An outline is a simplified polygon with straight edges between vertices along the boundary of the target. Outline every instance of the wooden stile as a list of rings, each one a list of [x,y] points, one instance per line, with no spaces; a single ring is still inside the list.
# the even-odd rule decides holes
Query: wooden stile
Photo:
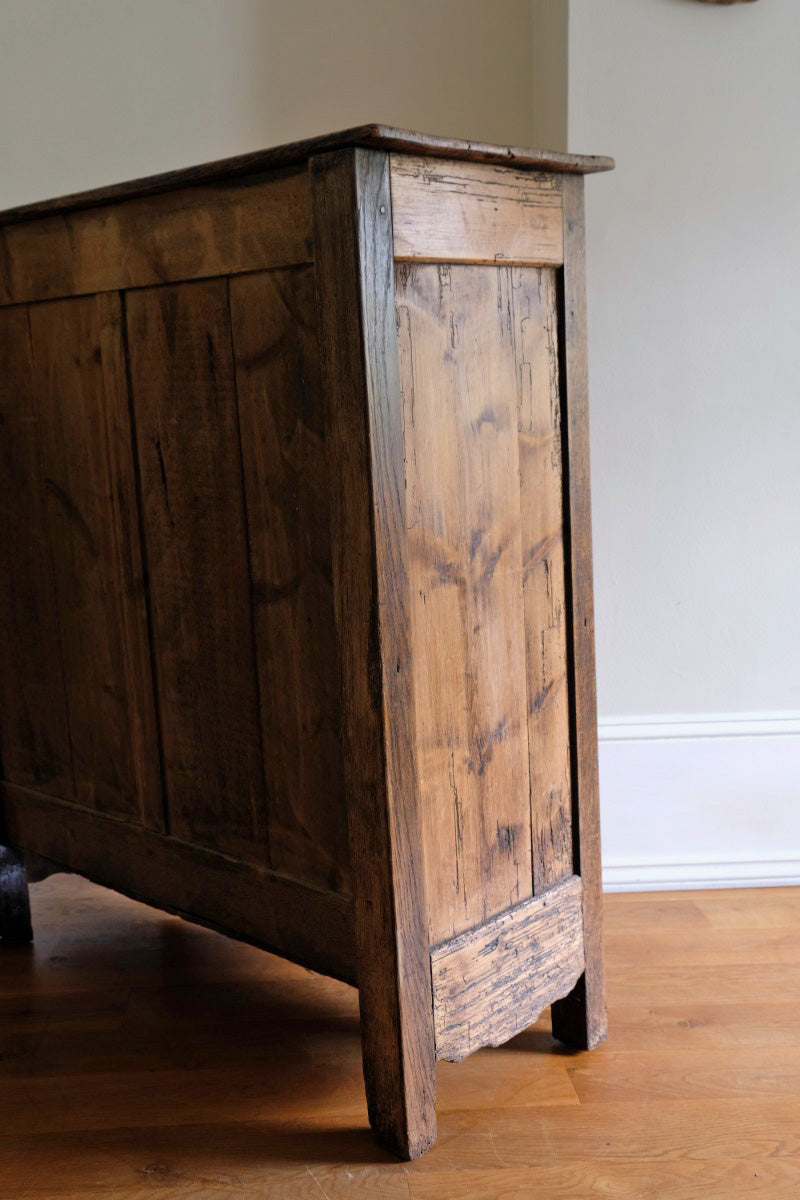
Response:
[[[76,873],[358,985],[368,1114],[380,1141],[405,1158],[419,1155],[435,1140],[435,1064],[509,1039],[552,1003],[555,1034],[573,1046],[593,1046],[604,1037],[581,174],[610,167],[611,161],[455,142],[369,125],[337,135],[0,214],[0,845],[0,940],[28,936],[24,859]]]

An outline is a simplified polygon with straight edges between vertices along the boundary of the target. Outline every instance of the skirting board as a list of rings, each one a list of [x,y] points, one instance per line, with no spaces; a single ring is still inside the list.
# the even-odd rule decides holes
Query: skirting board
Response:
[[[600,720],[600,786],[603,844],[603,882],[607,892],[704,888],[800,885],[800,713],[776,713],[650,716],[641,718],[606,718]]]

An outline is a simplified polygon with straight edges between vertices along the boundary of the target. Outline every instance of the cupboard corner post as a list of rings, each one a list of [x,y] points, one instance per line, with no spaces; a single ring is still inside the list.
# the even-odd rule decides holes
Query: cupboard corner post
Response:
[[[419,824],[406,555],[404,449],[397,350],[389,154],[359,147],[317,155],[311,161],[314,243],[320,332],[327,407],[326,426],[333,551],[334,601],[341,659],[346,790],[354,892],[364,1070],[370,1121],[381,1142],[403,1158],[415,1158],[435,1140],[435,1057],[430,967]]]

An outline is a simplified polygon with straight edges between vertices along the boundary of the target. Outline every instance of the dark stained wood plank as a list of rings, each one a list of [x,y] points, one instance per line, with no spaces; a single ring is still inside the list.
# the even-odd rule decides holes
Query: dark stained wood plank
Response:
[[[330,509],[325,444],[325,407],[318,346],[314,268],[301,268],[242,276],[232,280],[230,294],[248,518],[269,811],[268,828],[272,867],[298,878],[340,890],[348,886],[349,866],[341,736],[341,680],[333,604]]]
[[[482,1046],[499,1046],[535,1022],[546,1007],[571,991],[583,971],[581,881],[574,875],[543,894],[514,907],[469,932],[436,948],[431,955],[437,1058],[457,1063]]]
[[[509,267],[398,265],[397,304],[406,453],[406,521],[408,529],[416,718],[430,940],[433,945],[471,928],[532,895],[525,633],[521,580],[522,561],[517,404],[519,361],[515,325],[508,312]]]
[[[153,623],[153,635],[170,831],[184,840],[257,862],[266,860],[266,811],[238,421],[226,279],[131,292],[127,298],[127,325]]]
[[[310,260],[310,206],[307,172],[298,169],[269,176],[178,190],[104,206],[83,208],[3,228],[0,217],[0,304],[39,300],[220,275]]]
[[[391,161],[394,246],[395,259],[451,263],[466,262],[495,264],[499,262],[560,265],[563,261],[561,181],[558,175],[517,170],[508,167],[460,161],[454,162],[404,155],[393,155]]]
[[[375,124],[367,124],[355,128],[225,159],[50,200],[20,206],[0,212],[0,226],[34,218],[163,192],[170,189],[231,179],[303,162],[314,155],[345,147],[363,146],[438,158],[484,162],[537,170],[551,170],[560,173],[594,173],[613,169],[614,161],[608,157],[529,149],[442,137]]]
[[[18,848],[32,851],[115,890],[285,956],[308,967],[354,983],[357,977],[352,901],[347,897],[303,884],[258,865],[235,862],[225,856],[184,843],[155,831],[131,827],[110,817],[82,809],[14,785],[1,784],[0,797],[9,839]]]
[[[382,1141],[403,1157],[416,1158],[435,1138],[434,1044],[416,765],[406,555],[402,413],[396,344],[388,155],[356,149],[314,159],[312,176],[316,264],[328,412],[328,452],[332,506],[334,592],[341,653],[345,764],[359,962],[359,986],[365,1080],[371,1124]]]
[[[111,294],[34,306],[30,313],[35,385],[44,464],[46,498],[63,657],[76,797],[82,805],[161,828],[163,817],[147,623],[144,594],[119,296]]]
[[[564,224],[565,256],[562,305],[562,395],[566,404],[565,449],[569,560],[567,596],[573,697],[572,727],[573,799],[576,836],[575,870],[583,881],[584,929],[586,971],[571,995],[553,1006],[553,1034],[568,1045],[592,1049],[608,1035],[604,985],[596,692],[592,558],[585,269],[584,184],[580,178],[564,179]]]
[[[0,755],[3,777],[68,797],[74,792],[60,641],[47,526],[44,480],[32,368],[28,316],[24,306],[0,312]]]
[[[20,945],[30,942],[33,937],[27,879],[24,865],[16,853],[7,847],[0,845],[0,943],[5,946]]]
[[[567,667],[561,430],[559,390],[558,309],[555,273],[545,269],[514,272],[504,300],[514,329],[520,363],[518,410],[524,616],[527,662],[528,730],[534,893],[540,893],[572,873],[573,851]]]

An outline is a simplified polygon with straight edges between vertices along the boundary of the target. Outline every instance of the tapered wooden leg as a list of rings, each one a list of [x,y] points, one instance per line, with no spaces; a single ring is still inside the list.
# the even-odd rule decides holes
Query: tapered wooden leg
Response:
[[[0,943],[7,946],[29,943],[33,938],[26,871],[19,857],[10,849],[0,846]]]
[[[434,1042],[429,945],[422,865],[410,660],[402,412],[397,353],[389,163],[387,154],[358,149],[317,156],[312,175],[315,250],[320,328],[325,354],[327,401],[326,444],[330,477],[334,599],[340,648],[345,762],[365,1081],[370,1122],[381,1143],[403,1158],[416,1158],[435,1140]]]
[[[604,990],[601,868],[592,567],[591,513],[589,467],[588,373],[586,353],[586,313],[583,190],[583,177],[563,178],[564,261],[561,302],[563,403],[566,411],[561,433],[565,441],[567,520],[570,566],[567,592],[570,672],[573,678],[571,724],[571,744],[573,760],[573,814],[574,870],[582,879],[585,972],[571,993],[552,1007],[553,1035],[569,1046],[589,1050],[604,1040],[608,1031]]]

